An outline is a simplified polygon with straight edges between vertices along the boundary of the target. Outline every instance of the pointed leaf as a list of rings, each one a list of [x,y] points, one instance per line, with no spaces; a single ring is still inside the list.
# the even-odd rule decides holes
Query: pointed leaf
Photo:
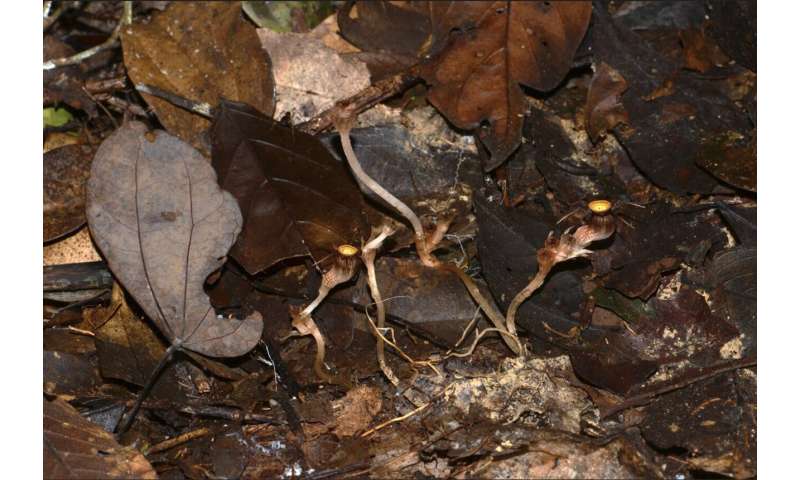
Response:
[[[206,278],[223,264],[225,256],[241,230],[241,215],[233,197],[219,188],[214,171],[201,154],[184,142],[162,131],[148,133],[144,124],[132,122],[122,127],[104,141],[96,154],[87,188],[88,196],[87,218],[94,239],[105,256],[112,271],[164,334],[174,343],[182,341],[185,348],[211,356],[226,357],[239,356],[252,349],[260,337],[263,325],[259,314],[255,314],[242,321],[217,317],[202,287]]]
[[[255,274],[284,259],[308,255],[318,262],[327,257],[341,244],[359,245],[368,236],[362,194],[344,164],[336,161],[318,139],[275,122],[248,105],[224,101],[220,105],[211,132],[213,151],[213,164],[220,178],[220,185],[236,197],[244,218],[244,229],[230,253],[249,273]]]

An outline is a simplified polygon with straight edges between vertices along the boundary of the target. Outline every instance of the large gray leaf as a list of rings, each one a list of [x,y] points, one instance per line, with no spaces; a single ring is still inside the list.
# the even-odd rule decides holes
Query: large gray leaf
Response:
[[[217,317],[203,289],[204,280],[224,263],[225,256],[241,230],[242,218],[236,200],[217,185],[215,172],[203,156],[186,143],[162,131],[148,132],[144,124],[132,122],[123,126],[103,142],[96,154],[87,188],[87,218],[94,239],[105,256],[112,271],[164,334],[172,341],[198,353],[219,357],[239,356],[251,350],[259,339],[263,326],[260,314],[255,313],[244,320]]]

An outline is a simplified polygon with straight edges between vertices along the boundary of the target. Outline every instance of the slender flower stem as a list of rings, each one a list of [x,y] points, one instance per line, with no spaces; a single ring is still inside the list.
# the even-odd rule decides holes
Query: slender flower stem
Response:
[[[534,291],[541,287],[552,267],[550,264],[542,264],[534,277],[523,290],[520,291],[514,298],[508,308],[505,321],[506,327],[508,331],[511,335],[517,335],[515,321],[516,314],[521,304],[531,296]]]
[[[362,250],[362,259],[367,269],[368,283],[372,297],[377,309],[377,357],[380,368],[389,381],[395,386],[399,385],[399,380],[385,361],[385,343],[382,335],[385,327],[386,309],[377,283],[377,279],[375,267],[375,257],[384,240],[393,232],[388,228],[384,228],[378,236],[372,239],[366,244]]]

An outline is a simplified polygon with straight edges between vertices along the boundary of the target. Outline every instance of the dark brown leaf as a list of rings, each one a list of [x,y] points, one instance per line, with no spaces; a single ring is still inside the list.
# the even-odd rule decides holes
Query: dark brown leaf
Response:
[[[470,130],[478,128],[482,122],[488,122],[489,128],[479,134],[492,157],[484,167],[489,171],[500,165],[519,146],[523,119],[526,106],[521,85],[545,92],[556,87],[569,70],[574,55],[588,27],[592,8],[589,2],[478,2],[458,4],[459,18],[472,20],[473,28],[452,36],[446,48],[423,69],[423,77],[433,86],[427,99],[457,127]]]
[[[164,354],[165,347],[152,327],[134,313],[126,302],[124,293],[118,283],[112,289],[110,306],[85,311],[91,324],[96,325],[94,338],[100,371],[104,378],[122,380],[133,385],[144,386],[153,370]],[[160,375],[153,388],[154,397],[178,401],[185,400],[178,387],[176,374],[173,363]]]
[[[156,473],[143,455],[133,448],[120,446],[113,437],[99,426],[85,419],[71,406],[63,400],[44,401],[44,447],[43,451],[44,461],[44,479],[115,479],[128,478],[157,479]]]
[[[596,63],[605,62],[623,76],[629,87],[621,100],[629,116],[629,129],[615,128],[615,133],[630,155],[632,160],[648,178],[661,187],[676,193],[711,193],[720,183],[698,164],[711,153],[719,164],[725,160],[726,151],[747,146],[751,140],[751,126],[748,114],[728,97],[717,82],[680,69],[680,64],[663,55],[647,44],[642,37],[618,24],[601,8],[597,8],[593,22],[591,44]]]
[[[747,369],[728,373],[691,385],[687,388],[662,396],[646,409],[648,416],[642,427],[642,433],[646,440],[661,449],[681,448],[691,452],[686,460],[693,469],[717,473],[736,478],[752,478],[756,472],[756,386],[755,375]]]
[[[242,18],[240,2],[173,2],[166,11],[155,14],[152,22],[123,29],[122,42],[127,72],[134,83],[148,84],[192,100],[216,105],[222,97],[248,103],[267,115],[272,115],[274,108],[274,85],[269,57],[262,48],[254,27]],[[211,125],[208,120],[179,108],[164,100],[144,94],[145,98],[155,111],[164,126],[170,133],[204,150],[205,145],[200,137]]]
[[[710,24],[709,33],[727,55],[746,68],[755,72],[757,68],[757,9],[755,0],[712,0],[705,3],[706,9],[706,14]]]
[[[44,242],[50,242],[75,231],[85,224],[85,185],[88,178],[92,159],[92,151],[91,147],[74,144],[50,150],[44,154]]]
[[[621,101],[621,96],[627,89],[627,83],[621,74],[605,63],[601,63],[597,67],[589,87],[585,111],[586,119],[586,127],[592,141],[597,141],[600,135],[612,129],[621,123],[628,123],[628,115]]]
[[[260,337],[263,325],[258,312],[243,321],[217,317],[202,287],[206,278],[223,264],[225,256],[241,230],[241,215],[233,197],[219,188],[212,168],[199,153],[186,143],[162,131],[148,132],[144,124],[132,122],[123,126],[103,142],[95,157],[89,182],[87,216],[94,240],[105,256],[112,271],[147,314],[172,343],[181,343],[187,349],[211,356],[229,357],[242,355],[252,349]]]
[[[754,129],[747,144],[742,145],[737,135],[721,136],[718,141],[710,142],[701,152],[697,164],[721,180],[733,186],[753,192],[757,190],[757,171],[756,134]]]
[[[422,56],[431,45],[432,25],[431,18],[424,7],[433,2],[417,2],[418,5],[407,3],[398,4],[385,1],[369,1],[355,2],[351,1],[337,13],[337,20],[342,36],[351,43],[368,52],[379,53],[391,53],[398,61],[394,68],[398,70],[413,64]],[[453,2],[439,2],[447,5]]]
[[[309,135],[281,125],[247,105],[225,101],[220,104],[211,132],[213,148],[213,164],[219,176],[221,186],[235,196],[242,211],[245,227],[230,253],[250,274],[255,274],[284,259],[308,255],[318,262],[328,257],[342,244],[360,245],[368,236],[362,195],[344,164],[335,160],[320,141]]]

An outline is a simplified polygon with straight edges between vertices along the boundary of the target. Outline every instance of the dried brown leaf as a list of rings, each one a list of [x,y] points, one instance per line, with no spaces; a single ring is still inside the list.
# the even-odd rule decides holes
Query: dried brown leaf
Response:
[[[477,129],[483,122],[488,122],[489,128],[480,132],[480,137],[491,153],[491,158],[484,166],[486,170],[492,170],[501,164],[519,145],[523,118],[526,106],[521,85],[542,91],[552,90],[561,82],[571,66],[573,57],[588,28],[592,7],[591,2],[569,1],[556,2],[459,1],[455,2],[361,2],[341,10],[337,18],[344,37],[363,50],[396,58],[399,68],[410,66],[415,58],[423,61],[422,75],[432,87],[427,99],[457,127],[469,130]]]
[[[110,269],[169,340],[190,350],[211,356],[226,357],[239,356],[252,349],[260,337],[263,325],[260,314],[255,313],[243,321],[216,316],[203,287],[206,278],[224,263],[225,256],[241,230],[241,215],[233,197],[219,188],[213,169],[199,153],[186,143],[162,131],[148,132],[143,123],[131,122],[122,127],[104,141],[96,154],[87,188],[88,194],[87,216],[94,239],[108,261]]]
[[[99,426],[85,419],[71,406],[63,400],[44,401],[44,478],[49,479],[112,479],[129,478],[156,479],[157,475],[150,464],[141,453],[132,448],[119,445],[113,437]]]
[[[193,100],[216,105],[222,97],[248,103],[267,115],[272,115],[274,108],[273,94],[274,86],[269,57],[261,47],[255,28],[242,18],[240,2],[174,2],[163,12],[157,13],[150,23],[137,25],[124,29],[121,36],[127,72],[134,83],[148,84]],[[152,106],[165,128],[171,133],[201,149],[205,146],[200,136],[211,125],[208,120],[181,109],[164,100],[144,94],[144,98]]]
[[[490,152],[492,157],[484,166],[487,171],[497,167],[519,146],[524,113],[526,106],[521,85],[542,91],[552,90],[562,80],[570,68],[573,56],[588,27],[592,6],[587,2],[472,2],[459,4],[460,17],[474,22],[474,29],[466,29],[457,35],[452,35],[449,45],[423,69],[423,77],[433,86],[427,99],[457,127],[465,129],[476,129],[485,121],[490,127],[481,131],[479,136]]]
[[[74,144],[47,151],[44,156],[44,242],[50,242],[75,231],[85,224],[85,184],[88,177],[91,164],[92,152],[91,147]]]
[[[628,115],[621,101],[621,96],[627,89],[627,83],[621,74],[605,63],[600,63],[596,70],[589,87],[585,112],[586,118],[586,128],[592,140],[596,141],[601,135],[622,123],[628,123]]]
[[[244,219],[242,234],[230,253],[250,274],[255,274],[284,259],[310,255],[317,263],[329,257],[342,244],[359,245],[368,235],[361,192],[344,164],[336,161],[318,139],[275,122],[247,105],[224,101],[220,105],[211,133],[213,148],[213,164],[220,178],[220,185],[237,197]]]

